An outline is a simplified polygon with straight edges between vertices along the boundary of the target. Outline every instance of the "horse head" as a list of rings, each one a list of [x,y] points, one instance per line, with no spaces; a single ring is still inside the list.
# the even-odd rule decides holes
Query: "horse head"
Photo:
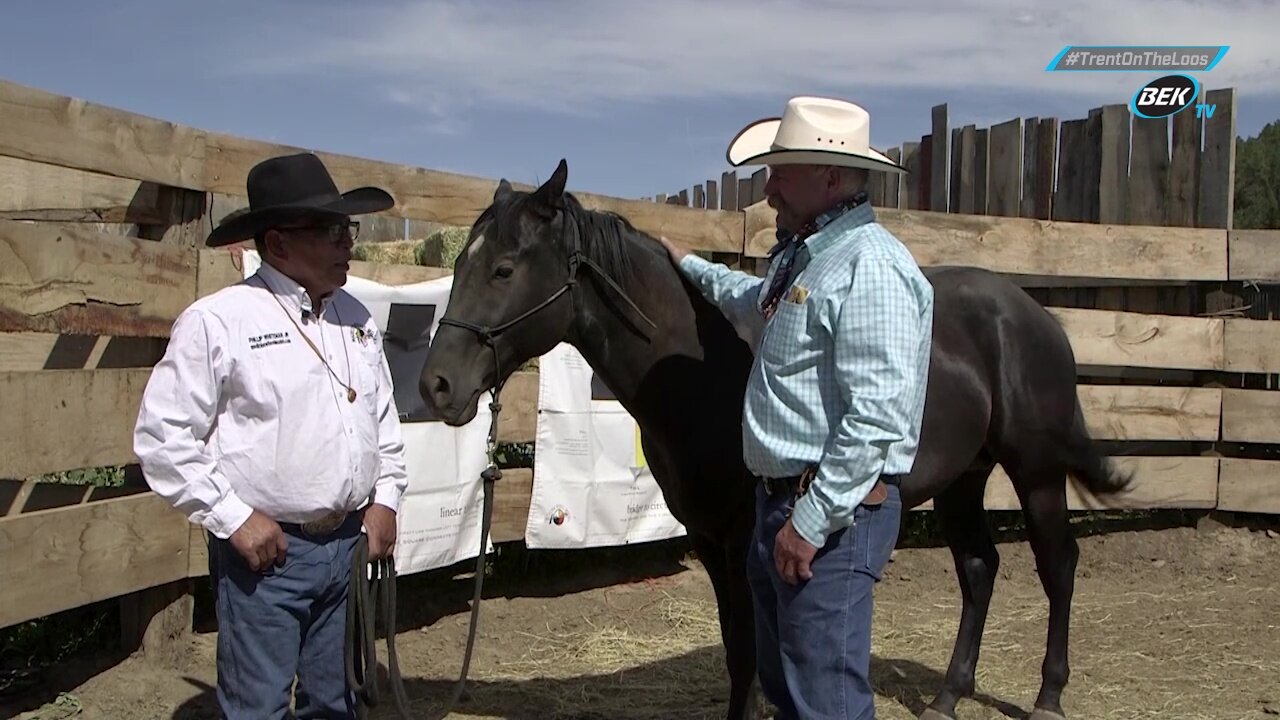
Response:
[[[552,176],[533,192],[516,191],[505,179],[500,180],[491,204],[477,218],[455,263],[454,280],[447,309],[429,349],[418,385],[424,400],[447,424],[462,425],[475,416],[479,395],[502,384],[520,364],[549,351],[566,337],[575,315],[572,294],[576,270],[571,260],[574,256],[566,243],[566,233],[574,230],[565,212],[567,163],[562,159]]]

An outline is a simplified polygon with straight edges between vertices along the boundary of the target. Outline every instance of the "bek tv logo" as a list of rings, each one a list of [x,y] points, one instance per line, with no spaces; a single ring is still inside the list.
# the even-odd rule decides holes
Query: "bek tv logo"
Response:
[[[1182,74],[1166,76],[1153,80],[1140,88],[1131,99],[1130,107],[1134,114],[1140,117],[1155,119],[1169,117],[1190,107],[1196,106],[1196,116],[1211,117],[1217,107],[1197,102],[1200,96],[1200,84],[1194,77]]]

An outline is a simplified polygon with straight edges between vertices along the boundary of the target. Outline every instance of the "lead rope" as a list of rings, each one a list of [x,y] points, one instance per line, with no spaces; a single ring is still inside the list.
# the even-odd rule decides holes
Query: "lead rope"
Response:
[[[356,717],[365,720],[370,709],[380,702],[377,679],[376,614],[378,599],[381,594],[388,657],[388,675],[398,716],[403,720],[414,720],[408,709],[410,704],[404,689],[395,648],[396,623],[396,575],[393,555],[370,564],[368,557],[367,536],[361,533],[352,560],[347,615],[347,632],[344,652],[348,687],[356,693]],[[495,385],[491,411],[491,422],[486,445],[488,465],[481,473],[483,485],[483,503],[480,547],[477,559],[469,632],[461,672],[452,697],[440,713],[431,716],[430,720],[441,720],[449,715],[460,700],[464,692],[475,642],[487,557],[486,553],[492,520],[494,485],[503,475],[496,461],[498,416],[501,410],[500,395],[504,382]],[[486,343],[491,347],[496,374],[499,362],[492,336],[485,336]]]

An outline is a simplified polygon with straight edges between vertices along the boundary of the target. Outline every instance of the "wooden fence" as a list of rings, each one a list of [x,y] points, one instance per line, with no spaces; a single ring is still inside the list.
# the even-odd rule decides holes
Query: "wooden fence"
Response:
[[[207,573],[203,535],[145,489],[131,450],[131,431],[149,370],[162,354],[171,323],[187,304],[240,278],[238,250],[203,248],[202,240],[219,216],[241,204],[245,174],[260,158],[297,149],[211,133],[12,84],[0,83],[0,392],[7,410],[0,422],[0,593],[0,627],[110,598],[121,598],[129,641],[151,647],[190,625],[189,579]],[[1280,514],[1280,466],[1266,451],[1280,440],[1280,392],[1190,381],[1178,372],[1259,375],[1280,372],[1280,322],[1247,318],[1054,306],[1053,311],[1067,329],[1082,367],[1081,395],[1093,433],[1115,443],[1119,463],[1138,469],[1139,485],[1120,505],[1133,508],[1194,508]],[[1280,262],[1270,250],[1280,233],[1233,232],[1224,227],[1157,227],[965,214],[884,207],[880,216],[924,264],[959,263],[991,267],[1034,289],[1101,283],[1187,287],[1243,281],[1280,282]],[[496,181],[319,152],[341,186],[381,184],[398,198],[384,220],[392,228],[416,222],[467,226],[490,200]],[[586,206],[621,211],[640,228],[733,263],[760,257],[769,244],[772,211],[759,201],[712,210],[578,193]],[[508,471],[498,489],[494,541],[521,541],[532,487],[531,471]],[[521,373],[507,386],[500,432],[503,441],[532,441],[536,415],[537,373]],[[124,465],[125,486],[107,489],[37,481],[49,473]],[[445,269],[356,263],[351,273],[391,285],[439,277]],[[1164,373],[1135,386],[1088,381],[1087,368]],[[996,477],[987,494],[990,508],[1017,508],[1007,481]],[[1072,495],[1073,508],[1100,507],[1092,497]],[[1202,179],[1216,167],[1206,154],[1196,176]],[[1220,108],[1207,127],[1233,115]]]

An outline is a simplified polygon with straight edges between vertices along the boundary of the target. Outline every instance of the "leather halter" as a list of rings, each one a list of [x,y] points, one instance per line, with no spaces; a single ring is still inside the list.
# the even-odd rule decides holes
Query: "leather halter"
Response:
[[[582,251],[577,225],[566,214],[564,235],[570,251],[568,259],[568,278],[560,288],[543,301],[512,319],[495,326],[486,326],[447,317],[441,318],[438,324],[454,326],[468,330],[478,335],[480,340],[493,351],[495,366],[495,399],[502,386],[495,342],[497,336],[552,304],[563,295],[572,291],[576,285],[579,268],[584,266],[593,270],[647,325],[656,330],[656,324],[645,315],[636,304],[608,273]]]

